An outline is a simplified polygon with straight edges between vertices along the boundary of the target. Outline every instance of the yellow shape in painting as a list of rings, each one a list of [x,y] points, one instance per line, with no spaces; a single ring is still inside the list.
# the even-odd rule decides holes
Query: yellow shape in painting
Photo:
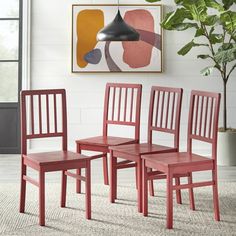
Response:
[[[85,61],[84,58],[85,55],[92,50],[93,50],[97,43],[96,36],[98,32],[98,31],[104,27],[104,16],[102,11],[100,10],[83,10],[78,13],[77,18],[77,63],[79,67],[83,68],[87,66],[88,62]]]

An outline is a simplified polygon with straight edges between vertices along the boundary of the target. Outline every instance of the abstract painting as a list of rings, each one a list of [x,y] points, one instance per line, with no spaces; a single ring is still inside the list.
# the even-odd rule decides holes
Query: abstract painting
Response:
[[[99,31],[113,20],[118,10],[117,5],[76,5],[78,4],[72,6],[72,72],[162,72],[162,55],[163,51],[162,42],[162,29],[160,25],[162,17],[162,5],[119,5],[119,9],[122,16],[125,21],[139,32],[140,36],[139,41],[105,42],[97,41],[96,36]]]

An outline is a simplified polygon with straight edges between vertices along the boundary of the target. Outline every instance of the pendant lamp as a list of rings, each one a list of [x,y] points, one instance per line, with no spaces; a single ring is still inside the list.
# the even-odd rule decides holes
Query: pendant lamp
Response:
[[[99,31],[97,35],[97,40],[100,41],[138,41],[139,39],[139,33],[132,27],[125,22],[122,17],[120,13],[119,6],[119,2],[118,5],[118,10],[117,14],[112,22]]]

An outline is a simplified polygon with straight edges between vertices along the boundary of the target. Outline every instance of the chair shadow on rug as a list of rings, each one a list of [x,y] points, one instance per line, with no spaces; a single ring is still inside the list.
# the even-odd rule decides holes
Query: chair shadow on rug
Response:
[[[116,223],[109,221],[98,219],[93,218],[92,221],[99,222],[99,223],[108,224],[110,226],[111,225],[124,227],[124,225],[122,224]]]

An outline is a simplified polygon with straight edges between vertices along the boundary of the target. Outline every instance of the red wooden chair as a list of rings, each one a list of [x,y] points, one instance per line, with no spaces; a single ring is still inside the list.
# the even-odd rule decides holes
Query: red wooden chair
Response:
[[[125,168],[136,167],[137,165],[138,173],[138,211],[142,213],[142,164],[141,155],[145,154],[156,153],[175,152],[179,151],[179,129],[181,108],[182,100],[182,96],[183,90],[178,88],[173,88],[153,86],[151,90],[149,111],[148,126],[148,139],[147,143],[135,144],[116,146],[110,147],[111,159],[110,171],[111,175],[110,196],[110,201],[113,203],[117,197],[117,170]],[[173,147],[153,144],[153,133],[156,131],[173,134],[174,139],[174,143]],[[154,196],[153,185],[152,180],[150,180],[150,194]],[[181,204],[181,198],[180,191],[177,191],[177,202]],[[124,159],[126,161],[117,162],[117,157]],[[179,180],[177,177],[177,184]],[[150,175],[153,172],[149,172]]]
[[[21,177],[20,208],[20,212],[24,214],[25,208],[26,182],[27,181],[36,186],[39,187],[39,224],[44,227],[45,223],[45,173],[53,171],[62,171],[61,207],[65,207],[66,201],[66,195],[67,175],[86,182],[86,218],[91,220],[91,194],[90,171],[90,158],[67,150],[67,125],[66,102],[66,94],[64,89],[56,89],[54,90],[41,90],[21,91],[21,98],[21,154],[22,158]],[[48,138],[52,137],[62,137],[62,151],[45,152],[29,154],[27,152],[27,140],[39,138]],[[27,176],[27,166],[39,172],[39,182]],[[85,168],[86,171],[85,176],[81,176],[68,172],[69,169],[76,169],[78,168]]]
[[[126,144],[138,143],[140,134],[140,113],[141,105],[142,85],[138,84],[107,83],[105,93],[104,109],[103,120],[103,132],[102,136],[98,136],[79,140],[76,141],[77,147],[77,152],[80,153],[84,150],[94,151],[97,152],[101,152],[102,154],[91,156],[92,159],[103,158],[103,166],[104,184],[109,185],[108,177],[107,154],[109,151],[108,147]],[[116,125],[129,126],[134,127],[134,136],[135,137],[131,138],[108,136],[108,125]],[[80,180],[77,180],[77,193],[81,193],[81,184]],[[81,174],[81,169],[78,169],[76,173]]]
[[[147,187],[148,173],[147,168],[154,168],[164,173],[167,177],[167,228],[173,228],[173,190],[184,189],[189,189],[190,207],[193,211],[195,208],[193,191],[193,187],[213,186],[213,197],[215,216],[215,220],[220,221],[219,207],[217,183],[217,135],[220,99],[220,94],[200,91],[192,91],[191,95],[189,115],[188,126],[188,139],[187,152],[168,153],[164,154],[143,155],[143,200],[143,213],[146,217],[148,212],[147,191]],[[192,141],[195,140],[209,143],[212,147],[212,153],[211,158],[204,157],[193,153],[192,150]],[[199,182],[195,183],[192,182],[192,172],[199,171],[205,171],[208,170],[212,171],[212,181]],[[188,174],[188,184],[173,185],[173,178],[177,176],[182,177],[180,176]]]

